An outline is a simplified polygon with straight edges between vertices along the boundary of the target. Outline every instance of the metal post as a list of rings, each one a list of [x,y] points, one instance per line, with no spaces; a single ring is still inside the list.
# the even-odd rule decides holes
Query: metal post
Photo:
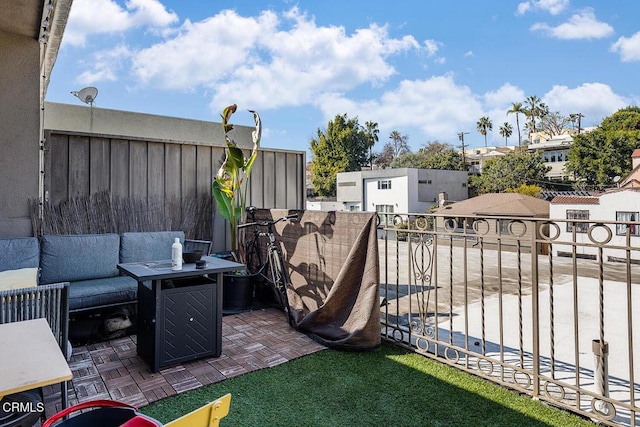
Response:
[[[592,349],[595,360],[595,370],[594,374],[596,387],[599,393],[604,397],[609,397],[608,372],[608,342],[604,341],[602,345],[599,339],[594,339],[592,342]],[[595,409],[604,414],[609,414],[609,405],[605,402],[601,401],[596,403]]]

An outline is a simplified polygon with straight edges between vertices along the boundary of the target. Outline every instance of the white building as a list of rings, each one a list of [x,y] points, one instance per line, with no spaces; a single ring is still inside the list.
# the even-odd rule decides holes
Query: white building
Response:
[[[465,171],[404,168],[366,171],[346,172],[337,174],[337,201],[342,203],[347,211],[354,211],[415,213],[427,211],[438,202],[439,193],[446,193],[449,199],[458,201],[468,199],[467,183],[469,174]]]
[[[514,153],[517,147],[511,146],[506,146],[502,147],[488,147],[469,149],[464,151],[465,158],[465,162],[468,166],[469,173],[476,174],[481,174],[484,164],[489,160],[499,157],[503,157],[510,153]]]
[[[542,151],[542,156],[546,166],[551,167],[547,173],[546,177],[553,180],[573,180],[574,178],[565,170],[565,166],[568,160],[568,154],[574,140],[572,137],[578,133],[576,129],[566,129],[561,135],[555,135],[550,137],[543,132],[531,133],[531,143],[527,147],[527,151],[534,152]],[[588,128],[582,128],[581,132],[588,132],[595,129],[593,126]]]
[[[557,196],[551,201],[550,210],[550,218],[560,220],[581,220],[574,222],[557,222],[558,227],[555,231],[552,226],[548,233],[553,237],[559,233],[553,245],[553,254],[561,256],[572,256],[572,246],[558,242],[572,242],[574,226],[575,230],[576,253],[579,258],[597,259],[599,248],[592,246],[582,246],[582,244],[603,243],[610,239],[603,253],[604,261],[620,261],[626,259],[626,251],[622,249],[610,249],[611,246],[627,247],[626,237],[627,229],[630,234],[630,247],[639,248],[631,251],[631,259],[640,263],[640,188],[634,189],[620,189],[612,190],[597,196]]]

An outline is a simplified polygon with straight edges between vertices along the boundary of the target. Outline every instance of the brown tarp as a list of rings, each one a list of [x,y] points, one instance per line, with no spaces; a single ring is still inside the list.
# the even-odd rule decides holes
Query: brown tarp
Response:
[[[304,211],[295,211],[278,209],[264,210],[257,211],[257,219],[275,219],[298,212],[299,222],[279,222],[276,227],[292,286],[288,291],[290,307],[295,327],[327,346],[333,348],[348,350],[369,350],[377,348],[381,342],[380,326],[379,265],[376,229],[376,215],[368,213]]]

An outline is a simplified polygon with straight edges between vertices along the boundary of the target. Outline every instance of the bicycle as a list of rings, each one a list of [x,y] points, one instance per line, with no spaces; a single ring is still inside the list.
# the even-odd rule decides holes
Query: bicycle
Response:
[[[286,270],[281,249],[274,232],[274,225],[282,221],[290,221],[299,219],[296,213],[272,220],[255,221],[256,207],[248,207],[247,212],[251,218],[251,222],[240,224],[239,229],[252,227],[252,236],[245,238],[245,257],[248,271],[269,288],[275,300],[276,305],[285,311],[290,324],[293,325],[293,319],[291,315],[287,293],[287,289],[290,285],[289,275]],[[263,260],[263,251],[260,244],[261,238],[267,238],[265,252],[267,258]]]

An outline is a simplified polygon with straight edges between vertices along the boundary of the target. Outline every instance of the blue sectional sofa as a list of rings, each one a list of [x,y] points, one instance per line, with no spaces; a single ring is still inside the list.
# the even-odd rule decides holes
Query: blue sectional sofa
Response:
[[[127,276],[121,276],[117,267],[117,263],[151,261],[171,258],[171,246],[177,236],[184,243],[185,237],[182,231],[168,231],[166,232],[133,232],[120,234],[70,235],[44,235],[39,239],[34,237],[24,238],[0,239],[0,273],[10,271],[27,270],[37,268],[39,272],[37,283],[42,284],[69,282],[69,312],[75,312],[136,302],[137,290],[137,281]]]

